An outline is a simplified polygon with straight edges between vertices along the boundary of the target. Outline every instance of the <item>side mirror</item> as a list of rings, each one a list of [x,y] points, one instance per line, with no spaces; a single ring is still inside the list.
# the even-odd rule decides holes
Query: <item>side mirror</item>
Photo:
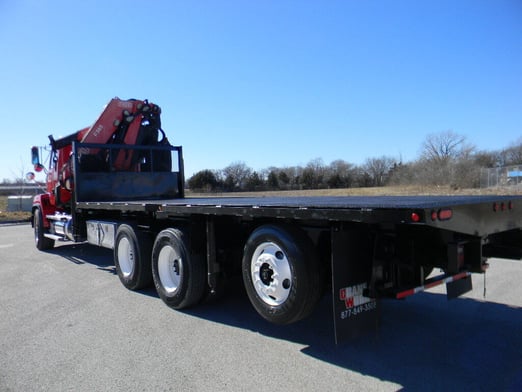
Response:
[[[35,180],[35,174],[32,172],[28,172],[26,175],[26,180],[30,182]]]
[[[35,146],[34,145],[31,149],[31,160],[34,167],[34,170],[37,172],[41,172],[43,169],[44,171],[44,166],[40,163],[39,154],[39,148]]]
[[[39,152],[39,148],[35,146],[34,145],[31,149],[31,160],[32,164],[36,166],[36,165],[40,166]]]

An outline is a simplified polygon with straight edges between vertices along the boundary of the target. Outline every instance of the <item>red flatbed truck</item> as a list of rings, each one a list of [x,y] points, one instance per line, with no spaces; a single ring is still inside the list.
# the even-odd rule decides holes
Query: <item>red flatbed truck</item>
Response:
[[[59,140],[51,139],[51,162],[48,174],[48,192],[34,197],[33,222],[36,246],[42,250],[51,249],[56,241],[88,242],[95,245],[113,249],[115,266],[120,280],[129,290],[138,290],[153,284],[162,300],[171,308],[182,309],[196,305],[206,298],[220,292],[228,277],[240,275],[251,303],[262,317],[276,324],[288,324],[309,316],[323,295],[331,290],[336,342],[340,342],[376,327],[381,298],[401,299],[439,284],[446,284],[448,298],[454,298],[472,289],[471,273],[485,273],[491,257],[522,259],[522,196],[278,197],[219,197],[185,198],[182,148],[168,143],[161,128],[159,107],[146,101],[124,101],[114,98],[93,126]],[[33,147],[33,164],[40,170],[39,150]],[[102,142],[92,134],[101,124],[105,133]],[[442,272],[432,278],[434,269]]]

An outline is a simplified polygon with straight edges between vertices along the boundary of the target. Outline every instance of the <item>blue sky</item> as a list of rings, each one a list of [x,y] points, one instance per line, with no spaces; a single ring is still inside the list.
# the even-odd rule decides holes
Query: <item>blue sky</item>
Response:
[[[201,169],[220,169],[238,160],[257,170],[273,166],[303,165],[318,157],[327,164],[339,158],[357,165],[372,157],[391,156],[406,162],[416,159],[426,135],[451,130],[464,135],[481,150],[501,149],[522,138],[522,0],[354,1],[134,1],[0,0],[0,96],[1,130],[0,179],[13,178],[31,167],[28,156],[31,145],[47,145],[47,135],[62,136],[92,124],[111,97],[148,99],[163,107],[162,124],[172,143],[184,147],[187,177]]]

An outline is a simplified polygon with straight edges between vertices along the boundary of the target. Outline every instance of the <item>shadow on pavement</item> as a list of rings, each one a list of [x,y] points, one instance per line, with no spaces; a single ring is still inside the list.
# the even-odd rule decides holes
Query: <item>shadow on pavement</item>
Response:
[[[100,269],[113,269],[115,274],[116,272],[113,260],[113,254],[112,250],[104,248],[93,246],[86,243],[79,243],[75,244],[68,243],[58,246],[46,252],[57,255],[75,264],[88,264],[93,265]]]
[[[425,293],[400,301],[384,301],[381,305],[381,323],[379,331],[338,346],[334,345],[333,320],[330,295],[325,297],[311,317],[294,324],[283,326],[270,324],[259,316],[250,304],[242,286],[241,279],[228,282],[225,292],[221,298],[200,305],[183,312],[196,317],[248,330],[270,337],[305,345],[301,352],[311,357],[355,372],[402,385],[405,390],[489,390],[522,391],[522,308],[465,298],[448,301],[445,295]],[[76,244],[57,247],[50,252],[76,264],[90,264],[101,270],[116,274],[111,250],[96,247],[86,244]],[[153,287],[139,292],[144,295],[158,297]]]
[[[489,390],[522,391],[522,308],[464,298],[448,301],[445,295],[424,293],[404,301],[384,301],[381,305],[381,324],[379,330],[345,344],[336,346],[334,342],[333,319],[330,296],[325,297],[310,318],[288,326],[273,325],[265,321],[253,310],[241,285],[236,283],[219,302],[204,305],[185,312],[197,317],[253,331],[270,337],[305,345],[301,353],[355,372],[402,385],[405,390]]]

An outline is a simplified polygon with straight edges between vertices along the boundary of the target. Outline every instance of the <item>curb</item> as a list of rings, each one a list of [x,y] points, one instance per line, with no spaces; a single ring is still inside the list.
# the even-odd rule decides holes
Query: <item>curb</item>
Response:
[[[19,225],[30,224],[31,222],[30,220],[16,221],[11,221],[7,220],[9,221],[0,221],[0,226],[8,226]]]

